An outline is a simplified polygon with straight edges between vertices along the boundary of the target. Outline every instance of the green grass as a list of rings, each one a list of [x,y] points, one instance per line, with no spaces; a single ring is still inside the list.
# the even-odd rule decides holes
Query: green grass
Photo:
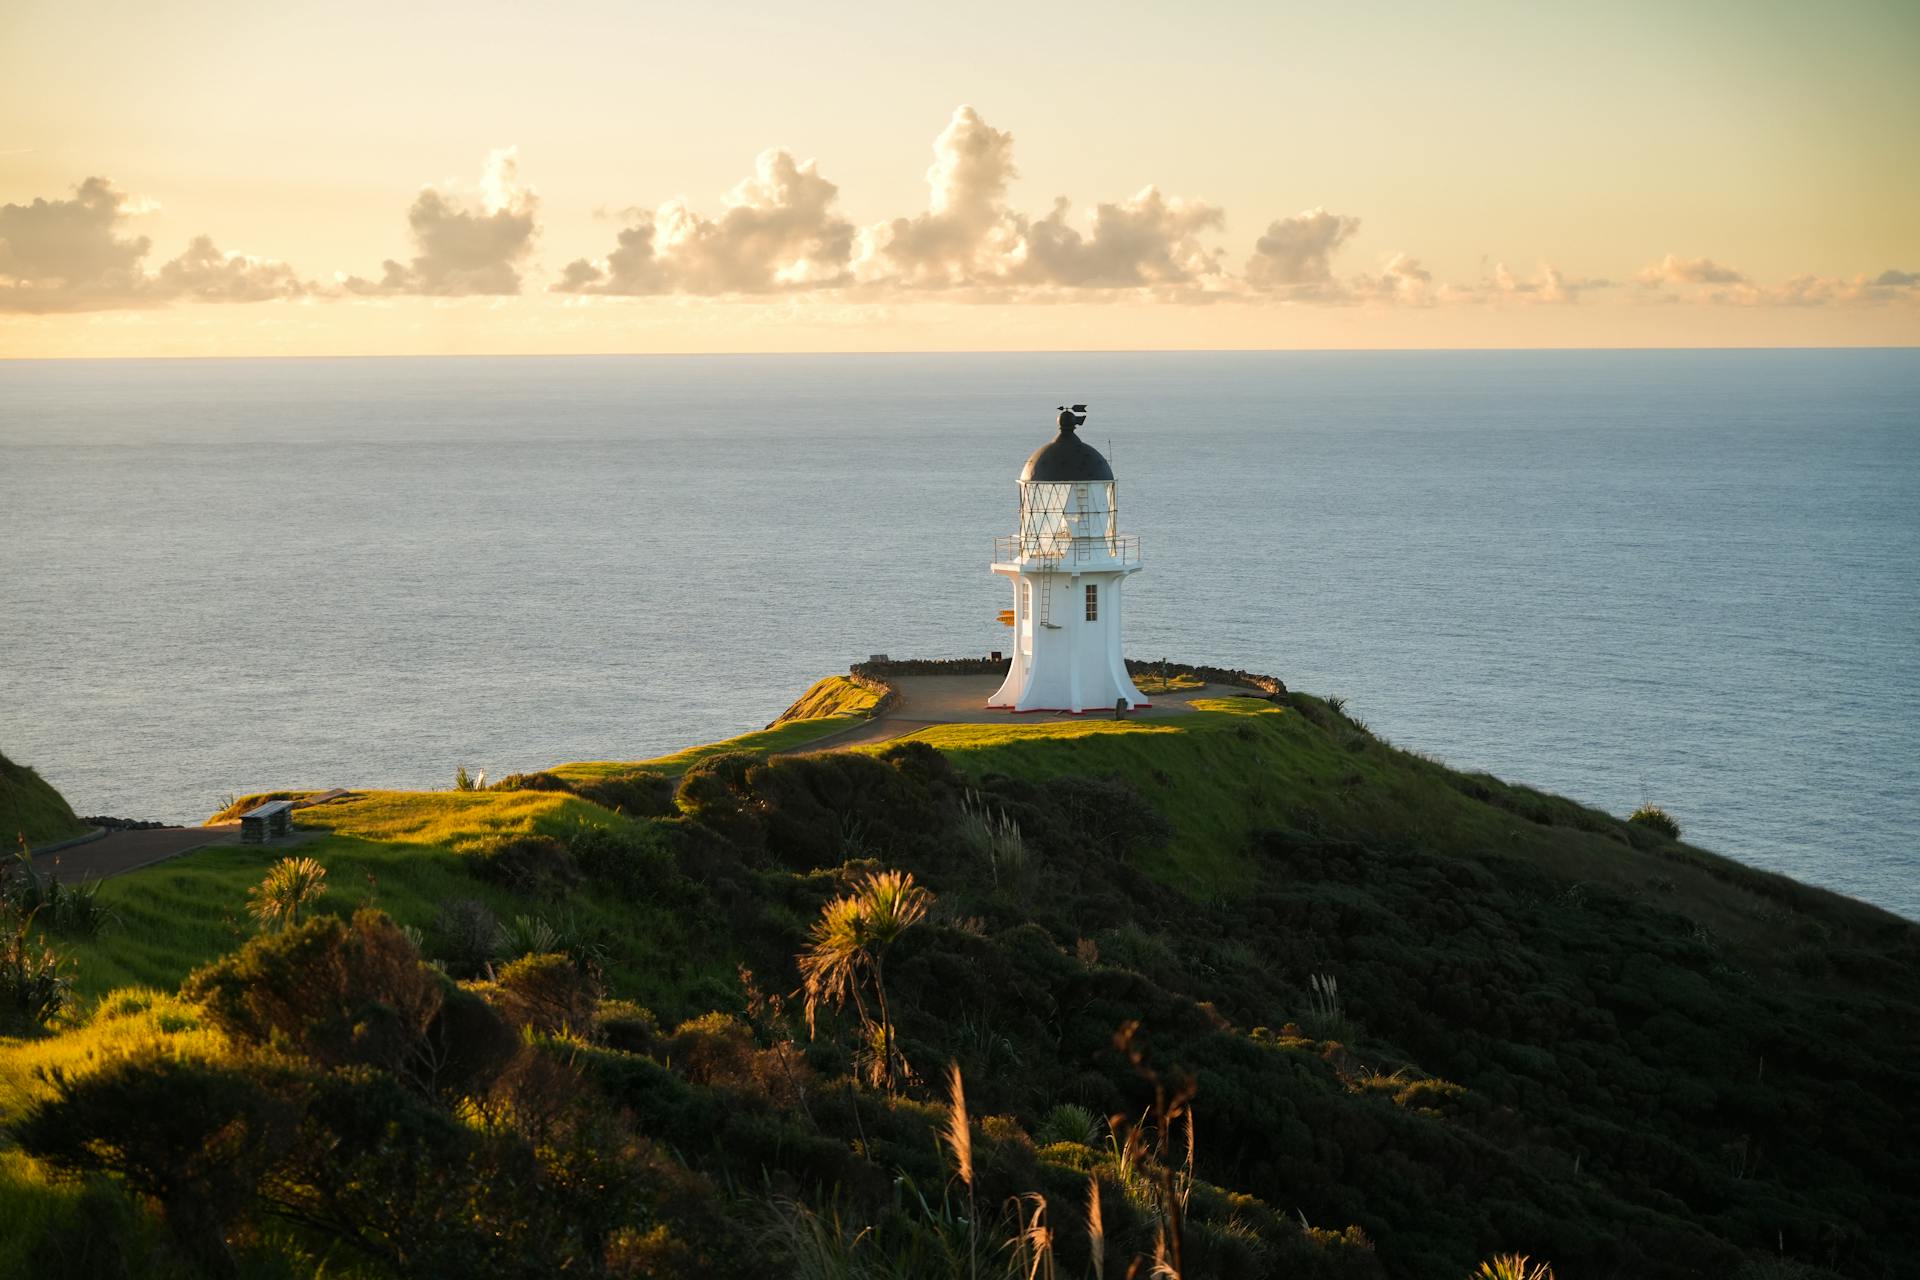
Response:
[[[620,902],[578,892],[556,902],[531,903],[469,875],[461,853],[490,835],[525,832],[563,834],[578,823],[617,827],[627,820],[563,792],[375,792],[297,812],[297,825],[330,833],[295,846],[218,845],[105,881],[99,894],[114,920],[95,938],[55,941],[77,966],[75,989],[82,1007],[126,985],[174,988],[188,972],[236,948],[253,933],[244,896],[279,858],[295,853],[316,858],[327,870],[327,891],[317,909],[344,914],[371,902],[403,923],[429,930],[442,903],[459,898],[478,899],[504,921],[528,913],[604,941],[609,977],[624,995],[670,1006],[695,984],[731,974],[732,959],[703,941],[711,934],[662,905]]]
[[[1636,895],[1658,881],[1668,901],[1724,936],[1752,938],[1775,896],[1792,895],[1794,910],[1873,911],[1823,891],[1789,883],[1697,848],[1636,848],[1627,822],[1568,800],[1480,775],[1467,775],[1373,737],[1321,700],[1299,694],[1285,707],[1251,696],[1197,699],[1194,713],[1158,721],[1087,719],[1063,722],[941,725],[910,735],[942,750],[963,773],[1029,777],[1119,774],[1165,813],[1177,833],[1167,847],[1143,858],[1142,869],[1193,899],[1237,895],[1249,885],[1248,836],[1259,828],[1296,828],[1382,846],[1415,846],[1462,857],[1523,857],[1571,880],[1605,884]]]
[[[859,723],[864,716],[836,715],[818,719],[790,720],[770,728],[723,741],[692,747],[670,755],[639,761],[592,761],[561,764],[546,771],[569,781],[587,781],[645,770],[657,771],[665,775],[679,774],[702,759],[728,752],[748,752],[764,755],[792,751]]]
[[[85,833],[89,828],[82,823],[59,792],[29,767],[17,764],[0,754],[0,838],[8,850],[15,848],[17,839],[23,834],[30,847],[51,843]]]
[[[879,699],[879,695],[844,676],[829,676],[818,681],[774,721],[770,728],[792,721],[818,719],[839,716],[870,716]]]

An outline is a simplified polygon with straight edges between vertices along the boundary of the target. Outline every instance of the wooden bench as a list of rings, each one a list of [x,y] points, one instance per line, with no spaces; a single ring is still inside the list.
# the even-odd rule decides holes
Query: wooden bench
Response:
[[[293,801],[282,800],[264,803],[240,816],[242,843],[263,843],[268,839],[286,836],[292,833],[292,812],[295,807]]]

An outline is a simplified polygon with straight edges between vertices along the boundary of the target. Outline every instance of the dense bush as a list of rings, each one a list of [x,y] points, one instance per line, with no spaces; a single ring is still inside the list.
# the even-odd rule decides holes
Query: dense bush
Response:
[[[566,845],[555,837],[534,834],[487,837],[464,851],[468,867],[477,878],[524,896],[549,899],[561,897],[580,882],[580,873]]]
[[[578,783],[571,788],[575,794],[611,810],[635,818],[666,817],[675,813],[675,785],[672,779],[658,772],[643,770]]]
[[[1642,804],[1628,818],[1629,822],[1648,828],[1670,839],[1677,840],[1681,835],[1680,825],[1666,810],[1651,804]]]

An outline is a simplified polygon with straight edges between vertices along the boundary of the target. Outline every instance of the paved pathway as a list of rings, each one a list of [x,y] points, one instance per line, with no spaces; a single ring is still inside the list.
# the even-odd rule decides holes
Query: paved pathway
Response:
[[[893,677],[900,694],[886,713],[805,745],[796,754],[808,754],[887,742],[939,724],[964,723],[991,724],[1028,724],[1112,717],[1111,709],[1070,712],[1014,712],[985,705],[1002,680],[1000,675],[934,675]],[[1151,697],[1151,705],[1128,713],[1128,720],[1152,721],[1191,713],[1193,699],[1243,694],[1245,690],[1210,686]]]
[[[139,830],[115,830],[98,839],[33,856],[36,871],[57,873],[65,884],[100,879],[132,871],[203,847],[238,844],[240,825],[237,821],[202,827],[175,827]],[[261,847],[266,850],[282,849],[325,833],[317,830],[296,830],[292,838],[279,838]]]

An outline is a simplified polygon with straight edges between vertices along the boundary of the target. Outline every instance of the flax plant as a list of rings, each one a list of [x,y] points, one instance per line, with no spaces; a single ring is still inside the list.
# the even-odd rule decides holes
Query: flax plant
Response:
[[[283,858],[273,866],[263,881],[248,892],[249,912],[262,929],[275,931],[299,925],[302,908],[325,893],[326,868],[315,859],[303,856]]]

